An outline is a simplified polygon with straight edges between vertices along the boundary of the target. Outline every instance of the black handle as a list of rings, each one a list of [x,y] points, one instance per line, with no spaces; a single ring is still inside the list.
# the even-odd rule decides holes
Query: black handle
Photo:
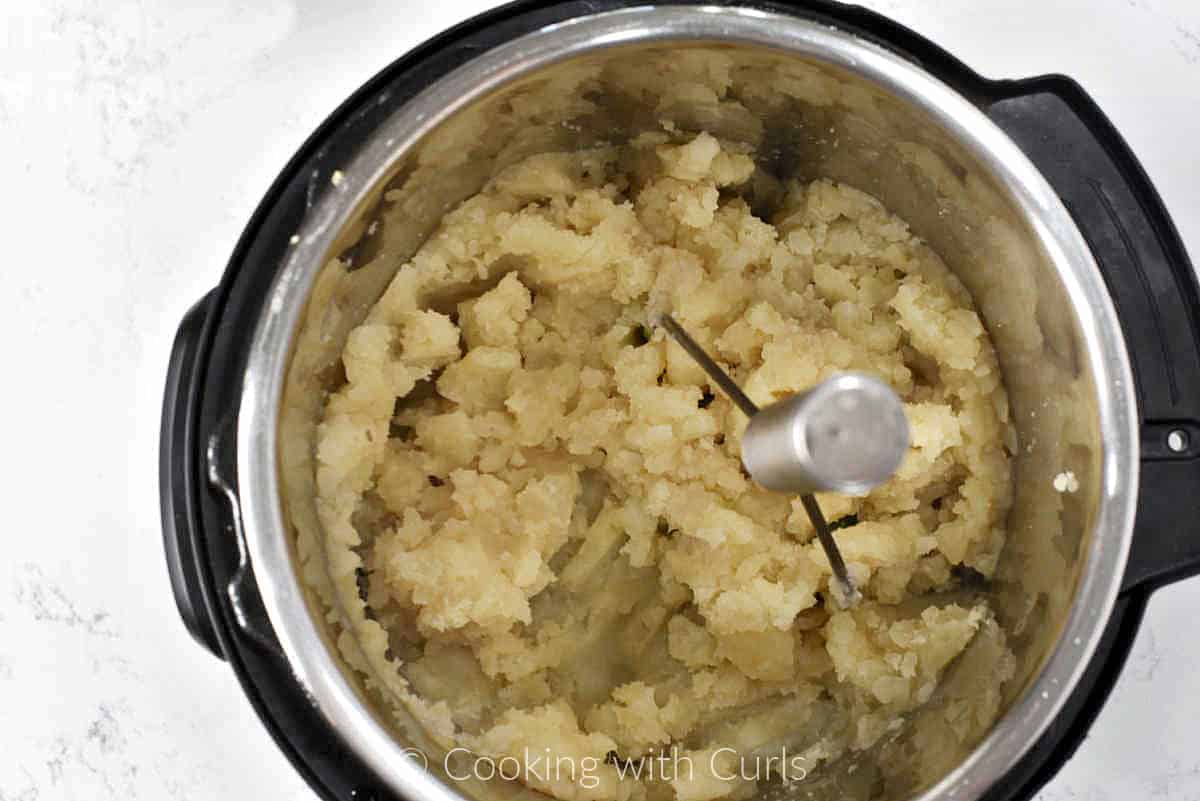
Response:
[[[211,308],[213,294],[209,293],[192,307],[183,318],[177,331],[169,362],[160,435],[160,498],[164,546],[169,576],[178,611],[192,637],[219,658],[224,658],[202,593],[196,555],[197,541],[195,534],[199,529],[198,489],[200,480],[199,447],[196,441],[197,396],[195,379],[200,366],[198,359],[203,328]]]
[[[1077,83],[1060,75],[992,84],[993,97],[984,104],[986,113],[1009,134],[1054,186],[1088,241],[1117,307],[1133,367],[1141,421],[1141,476],[1135,535],[1122,589],[1150,589],[1200,572],[1200,294],[1195,273],[1177,231],[1145,171],[1110,121]]]

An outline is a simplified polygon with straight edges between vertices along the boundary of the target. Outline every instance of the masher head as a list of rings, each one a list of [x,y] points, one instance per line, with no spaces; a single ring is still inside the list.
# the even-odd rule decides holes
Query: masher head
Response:
[[[900,465],[909,443],[909,432],[902,401],[888,385],[873,377],[857,373],[839,373],[803,393],[765,407],[751,417],[741,440],[742,461],[753,479],[767,489],[790,493],[835,492],[859,496],[889,479]]]

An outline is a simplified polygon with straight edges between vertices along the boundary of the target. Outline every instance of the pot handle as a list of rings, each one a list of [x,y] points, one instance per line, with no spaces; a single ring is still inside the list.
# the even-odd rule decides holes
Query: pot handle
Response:
[[[990,99],[982,102],[983,109],[1019,146],[1052,184],[1073,216],[1093,252],[1118,311],[1133,368],[1141,422],[1141,463],[1139,496],[1134,538],[1122,590],[1149,590],[1200,572],[1200,415],[1200,296],[1196,275],[1175,226],[1140,163],[1098,106],[1077,83],[1063,76],[1044,76],[1023,81],[991,83]]]
[[[178,610],[186,628],[194,639],[219,658],[224,658],[217,639],[214,626],[202,592],[196,553],[199,525],[198,490],[200,486],[200,449],[196,439],[198,401],[196,380],[202,331],[213,304],[213,292],[209,292],[184,315],[177,331],[169,362],[163,405],[159,449],[160,501],[164,548],[170,582]]]

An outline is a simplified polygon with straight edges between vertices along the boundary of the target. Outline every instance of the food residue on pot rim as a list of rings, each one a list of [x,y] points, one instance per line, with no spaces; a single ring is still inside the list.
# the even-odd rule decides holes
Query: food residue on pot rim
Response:
[[[1054,489],[1060,493],[1074,493],[1079,490],[1080,484],[1074,472],[1069,470],[1058,473],[1054,478],[1053,483]]]

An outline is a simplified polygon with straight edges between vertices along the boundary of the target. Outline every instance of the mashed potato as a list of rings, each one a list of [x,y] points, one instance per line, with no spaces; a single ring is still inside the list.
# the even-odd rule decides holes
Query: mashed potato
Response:
[[[987,603],[962,588],[995,570],[1010,500],[1008,406],[993,348],[965,289],[932,252],[874,198],[847,186],[821,181],[781,186],[755,168],[753,153],[711,135],[643,134],[626,146],[537,155],[506,169],[454,211],[395,278],[344,348],[345,383],[329,396],[316,447],[318,503],[333,578],[358,575],[364,649],[390,671],[438,742],[496,756],[544,752],[592,767],[591,777],[525,771],[525,784],[562,799],[676,798],[685,801],[747,796],[783,771],[744,773],[732,764],[784,751],[801,756],[809,773],[828,760],[874,747],[933,695],[949,665],[984,631],[999,683],[1013,670]],[[827,603],[831,570],[798,500],[755,487],[739,463],[739,438],[747,421],[682,350],[644,322],[654,312],[671,312],[760,405],[800,392],[839,370],[861,370],[886,380],[906,401],[912,446],[896,477],[864,497],[819,497],[866,602],[849,612]],[[631,771],[666,752],[688,759],[688,770],[662,776]]]

